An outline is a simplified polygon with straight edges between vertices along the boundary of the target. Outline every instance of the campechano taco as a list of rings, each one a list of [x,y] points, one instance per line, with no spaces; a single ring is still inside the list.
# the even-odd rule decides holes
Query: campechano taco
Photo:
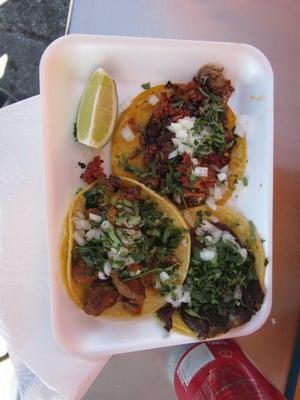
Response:
[[[102,177],[79,193],[71,204],[65,224],[65,230],[61,250],[61,264],[63,276],[68,292],[72,300],[89,315],[98,316],[98,315],[122,317],[152,313],[166,303],[165,294],[161,289],[160,281],[167,276],[175,285],[181,285],[185,278],[190,260],[190,236],[184,219],[172,204],[141,184],[130,179],[110,176],[109,178]]]
[[[191,207],[206,203],[213,208],[226,202],[232,194],[238,181],[244,174],[246,163],[246,140],[235,134],[236,117],[227,102],[234,89],[230,81],[224,77],[222,68],[208,65],[203,67],[191,82],[175,84],[170,82],[146,90],[134,98],[130,106],[121,114],[112,138],[112,170],[114,174],[135,178],[172,201],[179,208]]]
[[[264,285],[265,257],[261,241],[252,222],[249,222],[237,213],[226,207],[220,207],[213,212],[205,206],[201,206],[184,211],[185,217],[190,226],[192,248],[190,265],[186,280],[179,292],[170,293],[167,304],[156,313],[164,323],[167,330],[173,329],[184,334],[204,339],[214,337],[246,322],[260,309],[264,299]]]

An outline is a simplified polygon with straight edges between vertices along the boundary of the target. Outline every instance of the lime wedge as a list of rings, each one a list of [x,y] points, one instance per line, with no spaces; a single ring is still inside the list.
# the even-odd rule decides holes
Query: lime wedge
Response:
[[[117,93],[115,83],[103,68],[98,68],[91,76],[85,88],[80,101],[77,116],[77,140],[81,143],[96,148],[102,148],[109,140],[112,134],[115,124],[117,116]]]

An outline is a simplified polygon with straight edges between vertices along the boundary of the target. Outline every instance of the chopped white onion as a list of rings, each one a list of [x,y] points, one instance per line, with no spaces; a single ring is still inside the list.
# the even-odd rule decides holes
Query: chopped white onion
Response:
[[[213,238],[213,242],[215,243],[221,239],[223,232],[223,231],[218,228],[214,225],[209,222],[210,221],[205,220],[201,225],[201,229],[210,234]]]
[[[221,173],[226,173],[224,174],[228,175],[229,169],[229,165],[228,164],[226,165],[218,171]]]
[[[194,166],[197,166],[199,162],[197,158],[191,158],[191,160]]]
[[[87,230],[91,229],[91,223],[87,220],[81,218],[75,217],[73,217],[73,221],[77,230],[83,230],[81,229]]]
[[[223,241],[227,241],[231,242],[236,243],[236,239],[235,238],[231,233],[227,231],[223,231],[222,238]]]
[[[204,234],[203,230],[199,227],[197,227],[195,231],[196,235],[198,236],[202,236]]]
[[[147,100],[150,105],[154,106],[159,102],[159,98],[154,94],[153,94],[149,96],[148,100]]]
[[[227,174],[222,172],[220,173],[219,174],[218,172],[217,177],[220,182],[226,181],[227,179]]]
[[[208,175],[208,168],[206,167],[196,167],[192,170],[192,174],[195,176],[200,177],[207,177]]]
[[[111,223],[107,220],[106,220],[102,222],[101,227],[103,230],[109,230],[107,229],[111,228]]]
[[[159,289],[161,288],[161,284],[159,280],[157,278],[154,286],[154,288],[158,290]]]
[[[98,274],[99,279],[102,280],[106,280],[107,278],[107,276],[101,271],[99,271]]]
[[[134,259],[130,256],[128,256],[125,261],[125,265],[127,266],[134,263]]]
[[[177,204],[181,204],[181,196],[177,194],[173,196],[174,200]]]
[[[170,277],[168,273],[164,271],[162,271],[159,276],[160,277],[160,281],[163,282],[164,282],[170,279]]]
[[[166,296],[166,301],[173,305],[174,308],[179,308],[182,303],[186,303],[191,304],[191,293],[188,291],[183,291],[183,290],[182,286],[178,286],[174,291]],[[173,297],[175,297],[175,301],[174,299]]]
[[[217,208],[216,204],[215,203],[215,199],[213,197],[209,196],[206,200],[206,202],[205,202],[207,206],[211,208],[212,210],[216,210]]]
[[[121,134],[124,139],[128,142],[131,142],[135,137],[135,135],[128,125],[127,125],[121,130]]]
[[[188,134],[187,130],[181,129],[177,131],[176,134],[176,138],[179,139],[184,139],[188,138]]]
[[[214,249],[204,249],[199,252],[199,253],[201,260],[205,261],[209,261],[213,260],[216,255],[216,250]]]
[[[182,127],[183,127],[188,130],[192,129],[194,125],[195,121],[195,118],[193,117],[185,117],[179,120]]]
[[[95,239],[95,240],[99,240],[100,237],[103,236],[103,232],[99,229],[94,228],[87,231],[86,235],[86,239],[89,241]]]
[[[248,252],[246,248],[243,248],[239,247],[239,252],[244,261],[246,261],[248,254]]]
[[[108,261],[105,261],[103,269],[104,269],[104,271],[105,275],[110,276],[110,275],[112,268],[111,262],[107,260]]]
[[[178,150],[176,150],[172,151],[168,156],[168,160],[169,159],[175,158],[178,154]]]
[[[80,232],[75,230],[73,235],[74,239],[79,246],[83,246],[86,242],[84,238],[83,237]]]
[[[133,277],[139,275],[141,272],[141,270],[138,270],[134,271],[130,271],[129,274],[132,278]]]
[[[97,222],[101,222],[102,218],[101,216],[93,213],[89,213],[89,219],[92,221]]]
[[[220,187],[215,184],[214,191],[214,196],[217,201],[221,199],[222,197],[222,191]]]

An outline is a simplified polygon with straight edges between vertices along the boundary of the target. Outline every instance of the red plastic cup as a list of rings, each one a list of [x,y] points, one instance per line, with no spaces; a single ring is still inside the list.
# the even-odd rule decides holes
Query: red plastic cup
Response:
[[[176,367],[174,377],[174,383],[177,396],[179,400],[283,400],[285,398],[273,385],[253,364],[237,344],[230,340],[223,340],[199,344],[192,347],[185,352],[179,361]]]

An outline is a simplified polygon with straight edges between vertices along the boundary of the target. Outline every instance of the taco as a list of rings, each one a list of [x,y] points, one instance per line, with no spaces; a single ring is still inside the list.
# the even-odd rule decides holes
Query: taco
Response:
[[[208,65],[201,69],[191,82],[175,84],[170,82],[146,90],[134,98],[130,106],[121,114],[112,138],[112,170],[115,175],[127,176],[138,180],[162,195],[167,197],[180,208],[191,207],[206,203],[211,207],[225,203],[230,197],[238,180],[244,175],[246,163],[246,140],[235,134],[235,115],[228,105],[228,100],[233,90],[230,80],[225,78],[221,68]]]
[[[184,211],[185,216],[190,226],[192,249],[189,270],[184,284],[178,292],[172,293],[167,299],[169,303],[157,312],[158,317],[165,322],[165,327],[168,331],[172,328],[184,334],[204,339],[213,337],[245,323],[260,309],[264,299],[264,283],[265,257],[261,241],[252,222],[249,222],[232,210],[224,207],[212,212],[205,205]]]
[[[181,285],[185,278],[189,264],[190,252],[190,236],[184,219],[173,205],[140,183],[127,178],[111,177],[100,178],[78,194],[71,204],[66,221],[61,249],[61,259],[62,275],[71,299],[88,314],[95,316],[100,315],[122,317],[152,313],[159,309],[166,301],[164,292],[159,288],[160,281],[167,278],[175,285]]]

